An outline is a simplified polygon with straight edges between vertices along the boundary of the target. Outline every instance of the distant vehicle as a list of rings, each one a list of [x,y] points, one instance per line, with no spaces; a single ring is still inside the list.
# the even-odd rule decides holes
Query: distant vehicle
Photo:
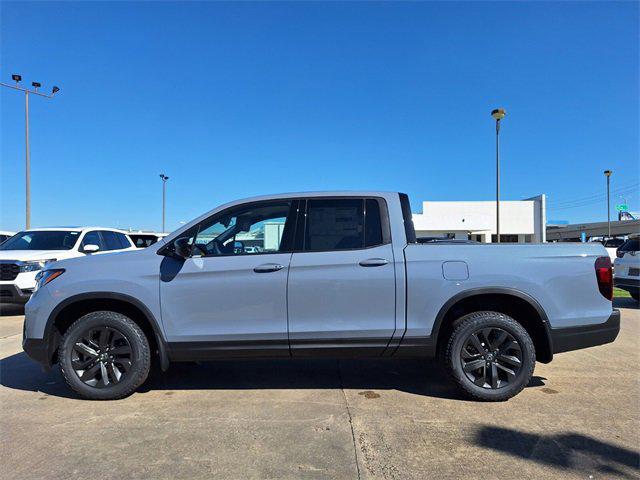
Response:
[[[4,231],[0,231],[0,244],[1,244],[9,238],[15,234],[15,232]]]
[[[453,381],[470,398],[499,402],[515,395],[530,383],[536,361],[549,363],[557,353],[613,342],[620,329],[620,312],[612,308],[613,280],[610,260],[601,244],[417,244],[407,195],[387,192],[319,192],[265,196],[228,203],[194,220],[147,249],[119,254],[68,259],[50,264],[38,275],[38,287],[25,309],[23,348],[28,355],[47,367],[58,361],[68,386],[84,398],[107,400],[128,396],[144,382],[154,361],[164,370],[173,362],[247,357],[288,358],[323,357],[441,357]],[[246,250],[260,242],[261,252]]]
[[[463,239],[453,239],[438,237],[420,237],[416,239],[418,243],[428,243],[451,244],[477,244],[481,242],[478,242],[473,240]]]
[[[99,227],[70,228],[47,228],[33,229],[20,232],[14,235],[0,245],[0,300],[5,303],[26,303],[34,290],[36,283],[36,275],[48,264],[57,260],[100,253],[128,250],[136,250],[129,238],[121,230]]]
[[[640,301],[640,253],[637,251],[627,251],[622,258],[616,258],[615,265],[614,285],[618,288],[625,290],[637,301]]]
[[[127,234],[132,241],[136,248],[146,248],[154,244],[169,234],[164,233],[144,232],[127,232]]]
[[[615,261],[615,268],[614,283],[616,287],[628,291],[636,301],[640,301],[640,235],[634,234],[617,250],[617,257]]]

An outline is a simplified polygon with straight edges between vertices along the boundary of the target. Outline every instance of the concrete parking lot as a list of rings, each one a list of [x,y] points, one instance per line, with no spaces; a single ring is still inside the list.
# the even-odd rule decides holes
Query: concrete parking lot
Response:
[[[503,404],[474,403],[460,398],[436,365],[419,361],[242,361],[173,366],[164,375],[154,377],[137,393],[122,401],[94,402],[78,399],[67,389],[57,368],[46,374],[21,351],[22,315],[14,309],[2,308],[0,320],[0,424],[2,437],[0,477],[8,479],[79,478],[106,479],[139,478],[346,478],[422,479],[429,478],[640,478],[639,462],[640,388],[638,371],[640,330],[640,313],[632,299],[618,299],[615,304],[622,309],[622,332],[614,344],[556,356],[551,365],[538,364],[531,384],[519,396]]]

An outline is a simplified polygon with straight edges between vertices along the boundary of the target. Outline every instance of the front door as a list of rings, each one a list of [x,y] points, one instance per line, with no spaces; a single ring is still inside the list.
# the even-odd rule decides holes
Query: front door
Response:
[[[168,257],[162,262],[160,287],[162,318],[172,358],[189,359],[236,355],[243,356],[261,355],[288,356],[286,288],[295,220],[294,200],[248,203],[216,214],[187,233],[192,253],[190,258],[183,260]]]
[[[307,199],[302,251],[293,253],[290,266],[288,289],[290,343],[293,356],[340,355],[366,354],[381,355],[393,334],[395,327],[395,266],[388,225],[384,200],[356,198],[324,199]]]

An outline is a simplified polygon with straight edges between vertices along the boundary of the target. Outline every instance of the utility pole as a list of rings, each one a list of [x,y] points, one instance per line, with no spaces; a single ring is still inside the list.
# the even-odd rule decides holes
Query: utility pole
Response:
[[[170,178],[161,172],[160,177],[161,178],[163,183],[162,184],[163,188],[162,189],[162,233],[165,233],[165,224],[166,202],[166,181]]]
[[[608,234],[608,238],[611,238],[611,232],[610,209],[610,178],[612,174],[612,170],[606,170],[605,169],[604,174],[606,176],[607,188],[607,218]]]
[[[31,187],[30,164],[29,111],[29,94],[37,95],[46,98],[52,98],[60,90],[57,86],[53,86],[51,94],[47,95],[38,91],[41,86],[40,82],[32,82],[33,90],[20,87],[19,84],[22,80],[21,75],[13,74],[11,79],[17,82],[13,85],[0,82],[1,86],[24,92],[25,94],[25,145],[25,188],[26,192],[25,209],[25,226],[28,230],[31,225]]]
[[[499,108],[492,111],[491,115],[496,121],[496,233],[497,243],[500,243],[500,168],[499,145],[499,139],[500,121],[506,116],[506,110]]]

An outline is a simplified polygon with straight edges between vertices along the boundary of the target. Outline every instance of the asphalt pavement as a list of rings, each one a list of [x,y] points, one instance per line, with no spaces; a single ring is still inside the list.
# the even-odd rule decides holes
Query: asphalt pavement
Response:
[[[174,365],[164,375],[156,375],[133,396],[120,401],[96,402],[79,399],[66,387],[57,367],[46,374],[21,351],[22,318],[18,309],[0,308],[0,479],[90,478],[96,479],[200,479],[303,478],[360,479],[555,478],[570,479],[639,478],[640,377],[638,373],[640,338],[640,311],[631,299],[618,299],[615,304],[622,309],[622,332],[613,344],[558,355],[550,365],[537,364],[532,383],[518,396],[505,403],[477,403],[461,398],[435,363],[416,360],[295,360],[242,361]]]

